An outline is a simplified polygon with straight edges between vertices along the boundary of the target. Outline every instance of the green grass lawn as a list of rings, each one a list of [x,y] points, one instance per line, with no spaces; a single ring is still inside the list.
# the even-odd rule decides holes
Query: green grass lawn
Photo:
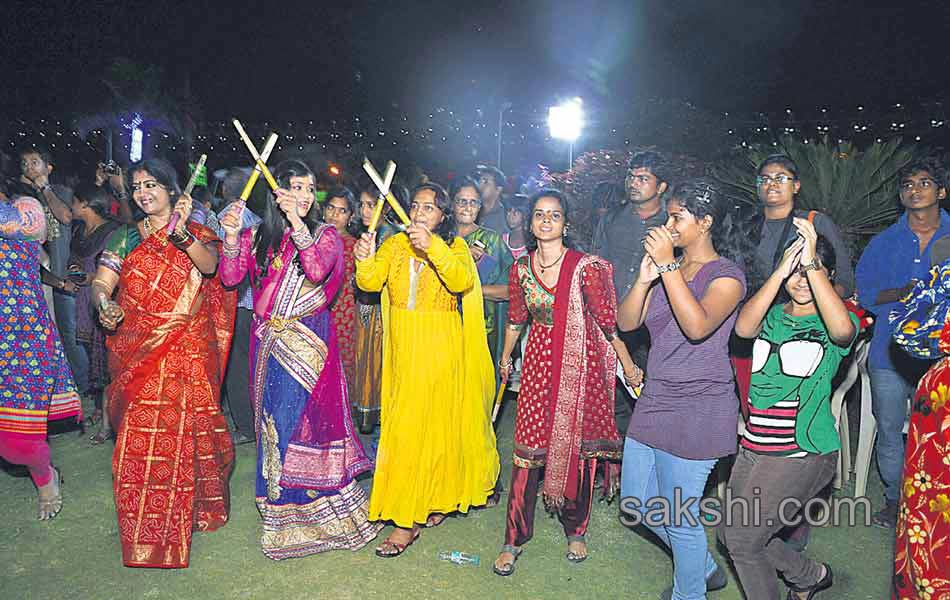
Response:
[[[254,445],[238,446],[236,467],[231,482],[232,504],[230,523],[217,532],[194,535],[190,568],[184,570],[130,569],[122,566],[111,486],[111,444],[94,446],[74,432],[55,437],[51,442],[53,458],[65,477],[63,512],[51,522],[35,520],[36,492],[28,477],[0,471],[0,595],[3,599],[108,598],[262,598],[281,599],[330,598],[563,598],[656,598],[671,582],[672,561],[655,543],[618,523],[618,506],[595,503],[588,536],[590,559],[574,566],[564,558],[566,546],[558,521],[547,516],[539,506],[535,537],[525,548],[513,577],[495,577],[490,566],[503,540],[504,505],[447,521],[436,529],[424,531],[419,540],[397,559],[377,559],[371,545],[356,552],[340,551],[277,563],[264,557],[259,548],[259,517],[253,499]],[[820,597],[877,600],[888,597],[892,563],[892,534],[874,527],[815,528],[807,554],[832,564],[835,571],[835,588]],[[514,406],[510,406],[498,428],[505,481],[510,470]],[[481,555],[481,566],[458,566],[437,560],[439,550],[457,550]],[[709,595],[711,599],[738,599],[742,597],[732,574],[728,588]],[[881,487],[874,487],[871,492],[876,509]],[[714,555],[725,565],[725,559],[715,550]]]

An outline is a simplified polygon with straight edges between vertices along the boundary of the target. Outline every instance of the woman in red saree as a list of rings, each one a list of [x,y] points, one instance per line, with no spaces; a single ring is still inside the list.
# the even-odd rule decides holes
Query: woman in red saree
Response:
[[[903,306],[891,313],[890,318],[895,342],[915,358],[935,361],[920,381],[913,401],[905,453],[902,490],[896,531],[894,588],[892,597],[896,600],[936,600],[950,597],[950,439],[950,259],[931,270],[929,280],[920,281],[903,302]]]
[[[110,420],[118,435],[113,457],[113,484],[124,565],[132,567],[187,568],[192,532],[215,530],[227,521],[229,508],[228,478],[235,453],[220,406],[219,393],[232,332],[235,307],[235,295],[225,291],[214,274],[218,264],[218,241],[209,229],[187,221],[191,213],[192,198],[180,193],[174,169],[162,159],[149,159],[133,166],[129,173],[134,200],[146,215],[139,223],[120,227],[111,237],[99,263],[92,290],[104,328],[116,332],[107,339],[112,384],[108,387]],[[177,226],[170,235],[165,230],[173,213],[180,217]],[[109,300],[117,287],[116,301]]]
[[[643,374],[633,362],[624,344],[616,336],[616,304],[611,265],[602,259],[569,248],[565,242],[567,226],[567,208],[564,196],[556,190],[541,190],[532,198],[528,242],[533,251],[522,257],[511,267],[509,280],[510,304],[505,340],[499,364],[503,378],[507,379],[512,367],[511,355],[523,326],[531,317],[531,328],[527,341],[515,425],[514,452],[505,541],[492,570],[500,576],[510,575],[524,544],[532,538],[535,505],[540,486],[546,507],[559,515],[568,543],[567,559],[576,563],[587,559],[585,536],[593,498],[594,476],[599,461],[615,461],[606,469],[605,486],[607,496],[617,491],[622,442],[615,425],[613,408],[617,359],[621,362],[626,380],[637,386]],[[542,485],[540,471],[545,471]]]

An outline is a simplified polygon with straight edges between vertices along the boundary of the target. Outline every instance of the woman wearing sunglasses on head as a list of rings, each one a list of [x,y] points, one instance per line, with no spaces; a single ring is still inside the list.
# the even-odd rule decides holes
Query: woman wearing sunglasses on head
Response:
[[[729,518],[720,534],[730,553],[746,597],[766,600],[780,598],[774,574],[778,570],[788,585],[790,599],[810,599],[833,584],[830,566],[810,559],[797,552],[777,535],[785,524],[794,524],[795,512],[830,482],[835,472],[839,440],[830,407],[831,383],[842,359],[847,355],[858,331],[857,317],[849,313],[833,286],[837,258],[833,247],[808,220],[795,217],[792,223],[799,237],[785,252],[777,268],[741,310],[734,331],[743,338],[754,339],[750,396],[750,416],[728,484],[733,498],[757,499],[760,507],[758,519]],[[777,295],[784,293],[785,301],[774,305]]]

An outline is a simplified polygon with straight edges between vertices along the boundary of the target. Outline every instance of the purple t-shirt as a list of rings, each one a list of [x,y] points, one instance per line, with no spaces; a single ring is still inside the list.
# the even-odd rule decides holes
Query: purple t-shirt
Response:
[[[645,320],[652,342],[648,359],[647,377],[626,435],[644,444],[686,459],[712,459],[736,453],[737,446],[738,399],[735,392],[734,375],[728,352],[728,343],[738,313],[733,312],[715,332],[701,342],[693,342],[687,339],[673,316],[664,286],[660,283],[653,293]],[[726,277],[739,280],[745,293],[746,282],[742,268],[727,259],[721,258],[703,265],[688,286],[696,298],[702,298],[711,282],[717,278]]]

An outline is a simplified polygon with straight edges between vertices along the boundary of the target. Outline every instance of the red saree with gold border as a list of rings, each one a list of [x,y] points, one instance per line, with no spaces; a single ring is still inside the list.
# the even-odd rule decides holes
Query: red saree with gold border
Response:
[[[187,568],[193,530],[206,531],[217,529],[227,521],[229,510],[228,478],[234,461],[234,450],[218,398],[231,338],[236,301],[234,293],[225,291],[217,277],[202,277],[186,254],[169,243],[164,229],[143,240],[122,261],[117,301],[126,314],[116,333],[108,338],[109,366],[114,382],[108,387],[110,416],[118,434],[113,459],[114,492],[124,564],[131,567]],[[210,229],[191,223],[188,227],[202,242],[217,241]]]

